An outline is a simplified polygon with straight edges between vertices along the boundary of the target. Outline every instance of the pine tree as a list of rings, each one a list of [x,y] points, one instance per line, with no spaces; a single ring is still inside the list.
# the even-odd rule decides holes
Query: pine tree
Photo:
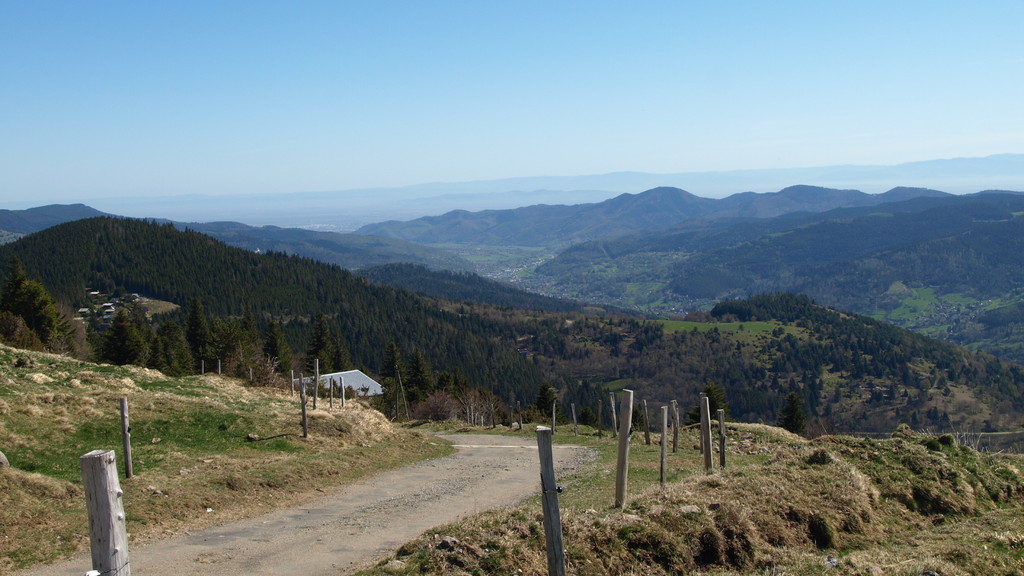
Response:
[[[185,336],[197,368],[200,362],[210,360],[211,334],[208,321],[202,301],[197,298],[192,300],[186,325]]]
[[[556,392],[551,383],[545,380],[541,384],[535,401],[535,405],[541,415],[550,415],[552,406],[557,400]]]
[[[263,346],[263,352],[264,356],[269,358],[276,363],[278,373],[285,375],[289,374],[292,369],[292,352],[286,340],[280,324],[276,322],[271,322],[268,326],[265,332]]]
[[[67,349],[71,333],[70,325],[60,312],[55,301],[40,281],[29,279],[20,260],[16,257],[11,260],[9,275],[0,294],[0,312],[8,312],[17,317],[21,318],[25,326],[35,334],[44,347],[51,350]]]
[[[332,350],[334,339],[327,317],[324,313],[318,313],[314,322],[313,329],[306,355],[306,369],[312,373],[318,365],[320,373],[328,373],[334,371],[333,363],[334,355]]]
[[[181,376],[191,373],[194,365],[194,361],[184,336],[184,332],[181,326],[175,322],[166,322],[157,329],[156,339],[160,344],[158,369],[172,376]]]
[[[421,350],[417,349],[410,360],[407,378],[404,378],[403,382],[405,386],[407,397],[410,404],[415,404],[427,398],[434,390],[436,385],[430,364],[425,355]]]
[[[790,392],[786,398],[786,403],[781,412],[776,425],[796,434],[803,434],[806,429],[806,422],[803,407],[803,402],[800,396],[794,392]]]
[[[721,387],[709,381],[702,392],[708,397],[710,415],[712,419],[717,418],[717,410],[722,409],[727,417],[728,415],[728,408],[725,394]],[[698,405],[693,407],[688,411],[686,416],[687,424],[694,424],[700,422],[700,417],[701,407]]]
[[[119,365],[133,364],[139,366],[147,366],[150,352],[147,335],[133,318],[128,309],[122,308],[117,311],[109,328],[103,333],[102,346],[100,351],[100,360]]]

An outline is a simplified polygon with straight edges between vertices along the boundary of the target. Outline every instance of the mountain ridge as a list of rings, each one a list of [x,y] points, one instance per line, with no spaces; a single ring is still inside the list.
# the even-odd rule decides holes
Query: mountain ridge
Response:
[[[625,193],[598,203],[569,206],[559,205],[536,205],[513,209],[472,212],[460,210],[404,222],[388,221],[361,227],[356,233],[392,237],[425,244],[461,244],[496,245],[503,244],[561,249],[580,242],[672,227],[694,219],[767,218],[798,212],[821,212],[836,208],[874,205],[888,202],[895,198],[949,195],[943,192],[918,188],[895,188],[883,194],[870,195],[857,190],[842,190],[795,184],[774,193],[740,193],[721,199],[702,198],[680,188],[658,187],[635,194]]]

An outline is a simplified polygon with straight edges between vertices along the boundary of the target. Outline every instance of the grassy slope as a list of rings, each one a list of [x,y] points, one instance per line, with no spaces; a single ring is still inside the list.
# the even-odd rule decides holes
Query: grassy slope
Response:
[[[1024,575],[1024,479],[1021,456],[981,454],[952,440],[911,434],[884,440],[829,437],[808,441],[772,427],[737,423],[728,427],[730,466],[705,476],[692,431],[684,431],[679,453],[669,454],[669,482],[664,490],[658,486],[659,445],[644,446],[642,433],[632,438],[629,478],[632,497],[625,510],[613,509],[615,441],[588,433],[576,438],[567,426],[555,435],[562,442],[594,446],[601,456],[585,473],[559,481],[567,488],[560,498],[569,575],[643,574],[648,575],[705,573],[709,574],[809,576],[822,574],[919,576],[929,570],[945,576],[976,574]],[[400,549],[395,556],[362,574],[547,574],[539,497],[521,506],[479,516],[434,531]],[[831,556],[838,565],[831,570],[827,563]]]
[[[311,498],[321,490],[385,469],[449,452],[451,448],[432,441],[427,436],[395,428],[377,412],[351,401],[346,409],[328,410],[326,400],[310,416],[310,438],[302,440],[298,401],[286,391],[248,388],[233,380],[216,376],[169,378],[152,370],[89,364],[50,355],[31,353],[0,346],[0,448],[12,463],[0,473],[0,575],[36,563],[56,560],[88,547],[85,507],[77,458],[94,449],[115,449],[119,467],[123,465],[119,399],[127,396],[132,429],[134,478],[122,481],[131,541],[145,540],[254,515]],[[255,434],[264,440],[247,441],[248,434]]]

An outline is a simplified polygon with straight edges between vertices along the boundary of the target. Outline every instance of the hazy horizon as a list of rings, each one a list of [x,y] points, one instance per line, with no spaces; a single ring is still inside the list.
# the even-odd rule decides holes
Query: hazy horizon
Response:
[[[408,0],[355,3],[200,2],[88,4],[59,0],[45,3],[0,3],[0,20],[9,24],[0,38],[0,127],[0,202],[28,199],[37,204],[78,202],[94,199],[259,195],[320,191],[372,191],[435,183],[485,182],[534,175],[685,174],[843,165],[868,166],[1024,152],[1024,46],[1018,38],[1024,3],[1002,0],[974,4],[872,1],[824,5],[814,2],[692,4],[660,1],[631,5],[572,1],[555,3],[425,3]]]
[[[81,198],[74,202],[42,202],[26,199],[13,202],[0,202],[0,209],[25,209],[50,204],[85,204],[103,212],[130,217],[164,218],[186,222],[237,221],[252,225],[270,225],[350,231],[366,224],[389,220],[407,220],[457,209],[472,211],[515,208],[536,204],[575,204],[599,202],[623,193],[636,194],[658,186],[675,186],[702,197],[721,198],[744,192],[771,193],[799,184],[854,190],[876,195],[897,187],[930,188],[954,194],[971,193],[989,189],[1024,190],[1024,155],[1004,154],[980,158],[943,159],[887,166],[828,166],[785,169],[655,174],[635,172],[589,175],[544,177],[526,177],[473,182],[429,183],[403,187],[362,190],[223,195],[180,195],[125,198]]]

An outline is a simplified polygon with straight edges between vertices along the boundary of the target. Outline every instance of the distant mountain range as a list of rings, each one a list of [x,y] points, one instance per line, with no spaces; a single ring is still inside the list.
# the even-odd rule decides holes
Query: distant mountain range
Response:
[[[392,221],[364,226],[356,233],[391,237],[425,244],[514,245],[558,249],[582,242],[668,228],[693,221],[705,222],[744,219],[764,219],[797,212],[821,212],[842,207],[872,206],[915,197],[942,197],[950,194],[927,189],[895,188],[885,193],[873,195],[854,190],[839,190],[801,185],[786,188],[776,193],[740,193],[721,199],[701,198],[679,188],[659,187],[637,194],[624,194],[598,203],[569,206],[537,205],[514,209],[471,212],[460,210],[404,222]]]
[[[467,182],[430,183],[403,187],[253,195],[220,196],[186,195],[151,197],[141,194],[132,198],[75,198],[103,211],[132,217],[161,218],[189,222],[231,219],[253,225],[270,224],[285,227],[299,227],[331,231],[352,231],[366,224],[389,220],[405,220],[457,210],[477,211],[516,208],[537,204],[574,204],[599,202],[624,193],[634,193],[658,187],[676,187],[706,198],[721,198],[744,192],[773,192],[794,184],[839,189],[856,189],[875,194],[900,186],[937,189],[957,194],[989,189],[1024,189],[1024,154],[1003,154],[986,157],[942,159],[883,166],[834,166],[782,169],[763,169],[655,174],[636,172],[620,172],[596,175],[516,178]],[[0,207],[26,208],[25,200],[16,205],[9,201],[0,203]]]
[[[460,272],[470,272],[474,270],[473,265],[463,258],[445,250],[401,240],[381,237],[270,226],[255,227],[235,222],[215,222],[211,223],[175,223],[176,228],[194,230],[221,240],[228,245],[253,251],[271,251],[297,255],[355,270],[399,263],[417,264],[430,269]]]
[[[252,251],[271,251],[297,255],[340,266],[347,269],[360,269],[395,263],[413,263],[430,269],[463,272],[473,271],[472,264],[451,252],[395,239],[271,226],[254,227],[235,222],[189,223],[174,222],[176,228],[193,230],[221,240],[228,245]],[[27,234],[40,231],[60,224],[100,216],[111,216],[83,204],[43,206],[24,210],[0,210],[0,244],[13,241]]]
[[[24,235],[66,222],[98,216],[109,215],[83,204],[74,204],[70,205],[50,205],[31,208],[23,210],[0,210],[0,243],[12,241]]]

